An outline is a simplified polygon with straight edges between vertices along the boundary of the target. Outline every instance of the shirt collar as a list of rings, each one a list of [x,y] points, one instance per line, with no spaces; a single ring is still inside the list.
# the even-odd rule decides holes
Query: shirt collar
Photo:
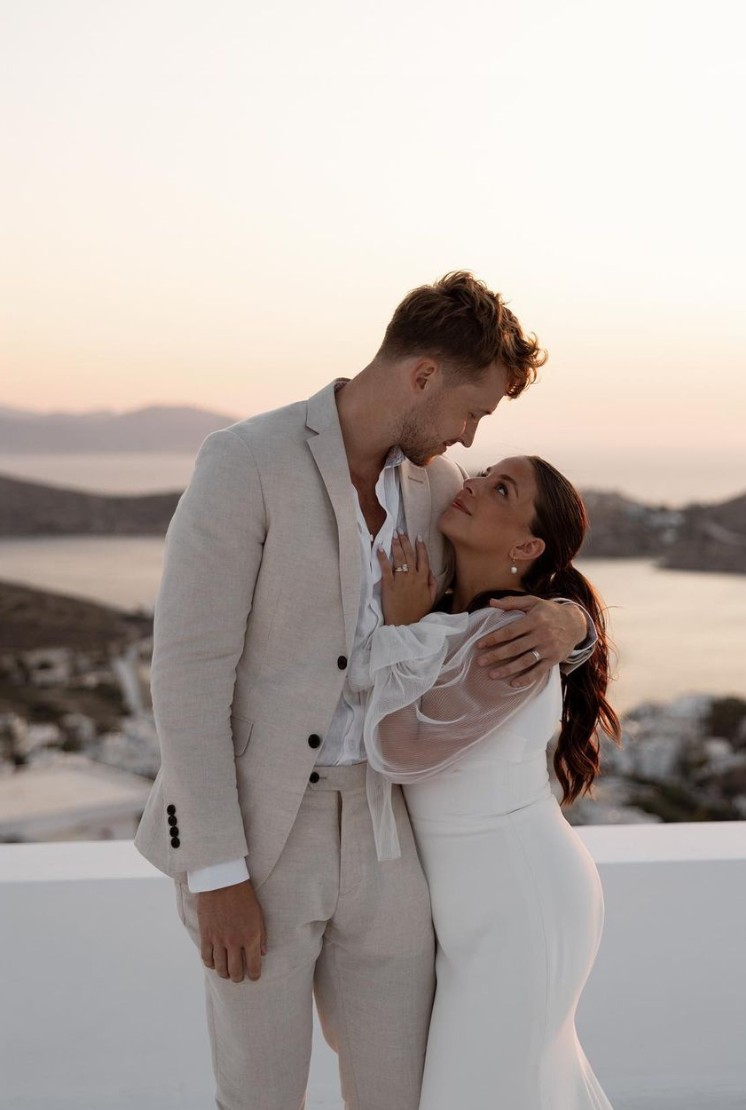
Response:
[[[384,464],[384,469],[391,467],[396,467],[401,465],[404,461],[406,457],[400,447],[397,444],[390,449]]]

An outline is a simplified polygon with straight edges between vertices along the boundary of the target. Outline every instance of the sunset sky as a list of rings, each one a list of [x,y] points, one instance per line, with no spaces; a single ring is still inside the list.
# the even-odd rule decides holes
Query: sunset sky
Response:
[[[707,488],[708,473],[720,492],[746,490],[746,353],[743,109],[742,4],[717,0],[704,6],[686,0],[465,2],[202,0],[2,0],[0,81],[4,132],[1,403],[39,410],[129,409],[152,403],[189,403],[244,416],[306,396],[337,375],[352,376],[372,358],[397,302],[411,288],[454,268],[469,268],[508,298],[510,307],[551,352],[538,384],[485,425],[478,441],[487,456],[504,447],[547,452],[558,462],[595,459]]]

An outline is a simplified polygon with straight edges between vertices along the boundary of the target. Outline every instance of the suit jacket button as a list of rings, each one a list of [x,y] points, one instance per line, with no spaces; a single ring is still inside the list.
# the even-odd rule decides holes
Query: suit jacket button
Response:
[[[169,804],[166,808],[166,810],[167,814],[171,815],[175,814],[176,810],[176,809],[175,805],[171,804]]]
[[[341,654],[338,658],[337,663],[339,669],[342,670],[346,669],[348,662],[347,657]]]
[[[309,782],[313,784],[317,783],[320,779],[320,775],[315,771],[310,774],[309,778]]]
[[[169,825],[172,826],[176,825],[178,820],[176,816],[172,814],[168,816],[167,820]]]
[[[178,837],[174,837],[176,838],[172,838],[171,843],[172,848],[178,848],[180,845],[180,841]]]
[[[320,737],[316,734],[311,734],[308,739],[308,743],[310,747],[315,749],[319,747],[322,742]]]
[[[179,831],[178,827],[174,826],[169,830],[172,841],[175,839],[178,839]]]

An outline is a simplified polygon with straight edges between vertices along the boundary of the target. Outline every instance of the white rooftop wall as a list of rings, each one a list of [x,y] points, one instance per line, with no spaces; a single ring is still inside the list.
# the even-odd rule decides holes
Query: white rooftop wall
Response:
[[[172,883],[141,858],[130,842],[0,845],[0,1105],[3,1110],[201,1110],[214,1105],[199,956],[177,917]],[[606,897],[606,929],[594,972],[581,1001],[577,1027],[585,1050],[616,1110],[740,1110],[746,1103],[746,959],[746,823],[583,828],[579,831],[599,864]],[[314,1052],[308,1110],[339,1110],[334,1059],[318,1035]]]

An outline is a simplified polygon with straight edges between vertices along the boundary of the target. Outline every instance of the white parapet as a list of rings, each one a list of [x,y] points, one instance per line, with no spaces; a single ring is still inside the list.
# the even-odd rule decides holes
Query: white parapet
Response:
[[[0,845],[0,1107],[8,1110],[205,1110],[214,1104],[199,957],[176,914],[173,884],[141,858],[129,841]],[[746,931],[746,822],[585,828],[578,830],[598,863],[605,891],[606,923],[601,949],[578,1011],[578,1036],[616,1110],[731,1110],[746,1106],[746,961],[743,956]],[[307,1110],[340,1110],[334,1059],[317,1030]]]

